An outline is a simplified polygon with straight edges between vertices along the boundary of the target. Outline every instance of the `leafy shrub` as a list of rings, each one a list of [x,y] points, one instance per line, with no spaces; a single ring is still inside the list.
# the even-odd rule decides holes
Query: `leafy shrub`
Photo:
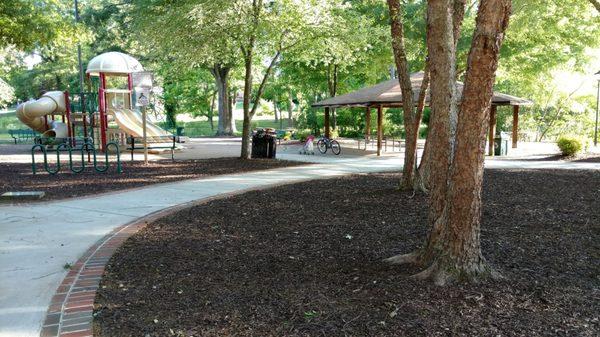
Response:
[[[427,137],[428,131],[428,126],[424,126],[419,129],[419,138],[424,139]]]
[[[334,130],[330,130],[330,137],[331,139],[335,139],[339,137],[339,133],[337,129],[332,129]]]
[[[582,142],[578,139],[573,137],[563,137],[565,136],[558,138],[557,144],[561,152],[564,156],[572,156],[578,153],[582,150],[583,146]]]
[[[363,132],[359,130],[341,130],[340,132],[340,136],[348,138],[363,138],[364,136]]]

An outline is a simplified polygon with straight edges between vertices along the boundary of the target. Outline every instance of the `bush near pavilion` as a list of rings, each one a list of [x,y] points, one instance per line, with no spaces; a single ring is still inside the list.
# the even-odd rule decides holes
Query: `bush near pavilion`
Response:
[[[581,140],[577,138],[573,137],[567,137],[563,136],[558,139],[557,144],[563,156],[573,156],[582,151],[583,145]]]

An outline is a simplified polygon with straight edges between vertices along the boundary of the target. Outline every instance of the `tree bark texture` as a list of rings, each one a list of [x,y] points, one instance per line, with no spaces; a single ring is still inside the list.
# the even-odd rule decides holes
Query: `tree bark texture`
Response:
[[[432,115],[430,121],[428,142],[430,142],[430,222],[435,224],[440,217],[445,205],[445,200],[448,171],[452,157],[455,128],[457,117],[455,75],[455,64],[456,64],[454,43],[452,10],[453,0],[428,0],[428,12],[427,28],[429,32],[428,47],[431,82],[431,95],[430,104]],[[437,233],[433,230],[431,234]]]
[[[430,167],[431,157],[431,146],[428,145],[429,133],[428,134],[420,163],[419,165],[416,183],[421,191],[427,192],[429,188],[429,184],[431,165]],[[452,32],[454,40],[454,47],[455,51],[460,35],[461,29],[466,7],[466,0],[452,0]],[[430,111],[430,121],[434,119],[433,111]],[[423,82],[422,88],[428,89],[424,82]],[[429,40],[429,29],[427,32],[427,37]],[[426,66],[428,66],[429,60],[429,56]],[[419,98],[419,102],[421,102],[421,98]],[[429,75],[426,70],[426,75]],[[423,97],[424,102],[425,97]],[[429,131],[431,131],[430,127]]]
[[[454,159],[450,168],[446,206],[443,217],[446,221],[446,240],[441,253],[434,264],[437,271],[431,274],[436,283],[442,284],[450,281],[475,280],[489,276],[493,273],[482,256],[480,243],[481,195],[485,152],[491,102],[500,49],[509,20],[511,9],[511,0],[481,0],[479,7],[473,39],[467,62],[467,69],[456,134],[456,143],[454,149]]]

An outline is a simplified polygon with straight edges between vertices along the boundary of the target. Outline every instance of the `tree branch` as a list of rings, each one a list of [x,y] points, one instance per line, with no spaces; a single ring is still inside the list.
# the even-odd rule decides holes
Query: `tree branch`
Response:
[[[278,50],[276,54],[272,59],[269,64],[268,68],[267,68],[257,91],[256,96],[254,99],[252,108],[250,112],[250,117],[254,116],[255,113],[258,107],[258,104],[264,90],[264,88],[272,70],[275,64],[279,58],[281,54],[281,50]]]

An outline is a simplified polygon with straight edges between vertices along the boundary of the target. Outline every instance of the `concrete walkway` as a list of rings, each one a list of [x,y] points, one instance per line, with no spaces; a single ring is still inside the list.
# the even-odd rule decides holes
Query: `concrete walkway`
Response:
[[[150,186],[144,188],[84,198],[19,206],[0,206],[0,336],[37,336],[52,295],[66,274],[65,264],[74,262],[91,246],[114,228],[156,211],[172,206],[229,192],[308,180],[334,177],[356,173],[367,173],[400,170],[402,157],[388,156],[380,158],[369,156],[350,158],[323,157],[286,154],[281,159],[305,161],[314,160],[320,164],[222,176]],[[487,168],[506,168],[529,169],[542,168],[565,169],[600,169],[600,164],[559,162],[492,160],[486,162]]]

